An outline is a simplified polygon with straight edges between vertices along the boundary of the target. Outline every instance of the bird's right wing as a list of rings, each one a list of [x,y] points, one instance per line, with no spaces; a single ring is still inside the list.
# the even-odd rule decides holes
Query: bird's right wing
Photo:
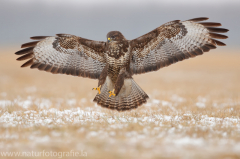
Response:
[[[30,39],[37,40],[41,41],[35,41],[28,43],[22,45],[23,50],[14,53],[18,55],[24,55],[16,59],[20,61],[28,59],[31,59],[22,65],[23,68],[29,66],[32,68],[37,68],[40,70],[44,70],[55,74],[58,73],[64,74],[84,77],[88,77],[93,79],[97,79],[100,75],[103,69],[106,64],[104,58],[103,58],[105,50],[105,42],[95,41],[90,40],[68,34],[59,34],[55,37],[40,36],[32,37]]]
[[[182,60],[197,56],[209,51],[211,49],[215,49],[217,45],[224,46],[225,44],[215,39],[225,39],[228,37],[219,33],[224,33],[228,31],[228,29],[220,28],[216,28],[221,25],[220,23],[206,22],[200,22],[209,19],[204,17],[199,18],[191,19],[186,21],[182,21],[178,20],[169,22],[138,38],[131,40],[132,51],[132,55],[130,65],[131,70],[135,74],[139,74],[148,72],[152,71],[156,71],[163,67],[165,67]]]

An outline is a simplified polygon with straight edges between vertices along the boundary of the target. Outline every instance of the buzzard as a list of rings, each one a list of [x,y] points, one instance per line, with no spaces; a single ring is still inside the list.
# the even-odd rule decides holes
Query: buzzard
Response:
[[[98,87],[93,89],[98,90],[97,94],[94,99],[97,104],[107,108],[114,109],[121,111],[136,108],[147,101],[148,96],[133,79],[132,76],[135,75],[159,70],[159,69],[182,60],[197,56],[216,48],[216,46],[225,46],[225,44],[215,39],[225,39],[229,37],[217,33],[225,33],[229,29],[217,28],[222,24],[214,22],[201,22],[209,19],[205,17],[201,17],[183,21],[177,20],[166,23],[146,34],[132,40],[127,40],[120,31],[112,31],[107,34],[107,41],[95,41],[68,34],[58,34],[55,36],[37,36],[31,37],[34,41],[22,45],[23,50],[16,52],[17,55],[24,55],[16,59],[20,61],[30,59],[20,67],[37,68],[55,74],[59,73],[76,76],[87,77],[93,79],[98,79]]]

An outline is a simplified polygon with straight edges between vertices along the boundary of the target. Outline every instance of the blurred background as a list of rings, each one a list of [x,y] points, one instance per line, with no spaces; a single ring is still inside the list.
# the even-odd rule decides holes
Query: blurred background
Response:
[[[0,0],[0,147],[1,151],[32,151],[53,150],[57,151],[84,150],[88,151],[88,158],[148,158],[185,158],[218,158],[222,159],[229,158],[240,158],[240,138],[239,134],[240,122],[239,116],[240,112],[240,34],[239,30],[240,22],[240,0],[235,0]],[[97,92],[91,89],[97,86],[97,81],[84,78],[62,75],[53,75],[49,73],[20,67],[24,62],[15,61],[17,57],[14,53],[21,49],[21,44],[32,41],[28,37],[35,36],[53,36],[59,33],[73,34],[88,39],[106,41],[106,34],[110,31],[116,30],[121,31],[126,38],[130,40],[138,37],[150,31],[167,22],[174,20],[186,20],[198,17],[209,17],[209,22],[222,22],[222,27],[230,30],[226,35],[230,38],[222,40],[227,46],[217,48],[201,56],[180,62],[152,73],[134,76],[135,81],[150,97],[148,103],[134,110],[125,112],[112,111],[95,105],[92,101]]]
[[[58,33],[67,33],[94,40],[106,41],[106,35],[109,31],[116,30],[121,31],[127,39],[131,40],[144,34],[169,21],[176,20],[186,20],[198,17],[209,17],[212,22],[221,22],[224,27],[231,31],[227,34],[230,38],[225,41],[228,46],[223,48],[227,50],[240,49],[239,40],[240,13],[239,9],[240,5],[240,0],[155,0],[71,0],[42,0],[38,1],[28,0],[0,0],[0,48],[5,48],[14,47],[19,48],[21,44],[29,41],[29,37],[39,35],[54,35]]]

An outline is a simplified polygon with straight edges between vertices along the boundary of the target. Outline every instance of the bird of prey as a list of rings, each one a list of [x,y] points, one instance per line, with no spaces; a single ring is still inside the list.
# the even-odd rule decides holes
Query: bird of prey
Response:
[[[216,48],[216,46],[225,46],[225,44],[215,39],[225,39],[229,37],[217,33],[225,33],[229,29],[217,28],[222,24],[214,22],[201,22],[209,19],[205,17],[201,17],[184,21],[176,20],[164,24],[144,35],[132,40],[127,40],[120,31],[112,31],[108,33],[106,41],[95,41],[68,34],[58,34],[55,36],[37,36],[31,37],[34,41],[22,45],[23,50],[16,52],[17,55],[24,55],[16,59],[20,61],[30,59],[20,67],[37,68],[55,74],[64,74],[76,76],[87,77],[93,79],[98,79],[98,87],[93,89],[98,90],[94,100],[97,104],[107,108],[114,109],[121,111],[136,108],[147,101],[148,96],[133,79],[132,76],[152,71],[156,71],[179,61],[197,56]]]

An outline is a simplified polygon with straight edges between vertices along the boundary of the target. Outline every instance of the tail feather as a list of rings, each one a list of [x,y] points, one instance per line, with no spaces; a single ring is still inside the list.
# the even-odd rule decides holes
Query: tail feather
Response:
[[[107,82],[110,82],[106,80],[106,81],[102,87],[101,90],[101,94],[97,94],[93,101],[97,102],[97,104],[103,107],[109,108],[111,109],[115,109],[119,111],[129,110],[135,108],[136,108],[146,102],[148,98],[148,96],[136,83],[133,79],[129,79],[131,80],[131,85],[128,87],[131,87],[131,89],[130,93],[126,96],[121,96],[120,94],[117,96],[113,96],[109,97],[109,90]]]

